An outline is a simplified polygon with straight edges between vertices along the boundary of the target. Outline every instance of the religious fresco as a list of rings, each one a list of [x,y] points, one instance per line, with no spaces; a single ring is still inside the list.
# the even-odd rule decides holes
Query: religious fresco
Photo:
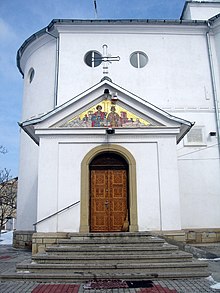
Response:
[[[74,117],[60,127],[110,127],[114,128],[121,127],[146,127],[152,125],[148,121],[141,118],[117,105],[108,100],[103,100],[103,101],[77,116]]]

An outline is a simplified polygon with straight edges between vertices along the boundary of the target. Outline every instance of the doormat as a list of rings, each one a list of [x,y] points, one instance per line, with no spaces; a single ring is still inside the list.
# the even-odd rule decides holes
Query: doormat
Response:
[[[80,285],[78,284],[41,284],[43,285],[38,285],[33,291],[32,289],[32,293],[49,293],[47,292],[56,293],[77,293],[79,289]]]

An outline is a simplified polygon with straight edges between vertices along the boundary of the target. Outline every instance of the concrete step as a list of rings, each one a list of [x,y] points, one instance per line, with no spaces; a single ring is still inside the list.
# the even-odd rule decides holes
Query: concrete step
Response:
[[[132,246],[153,246],[161,246],[164,244],[164,240],[162,239],[151,237],[143,237],[139,239],[137,238],[130,238],[126,239],[126,238],[121,239],[117,238],[116,239],[112,238],[104,238],[92,239],[94,238],[88,239],[60,239],[58,240],[58,244],[63,246],[66,245],[71,246],[78,245],[89,246],[106,245],[123,246],[121,245]]]
[[[63,246],[55,246],[47,247],[45,251],[49,254],[61,255],[59,254],[75,255],[73,254],[80,255],[86,255],[94,254],[94,253],[102,255],[109,254],[118,254],[122,255],[127,254],[135,255],[154,254],[158,254],[169,253],[173,251],[177,251],[177,247],[172,245],[166,244],[162,246],[142,246],[138,247],[134,246],[117,245],[117,246],[112,245],[108,245],[84,246],[85,245]]]
[[[46,254],[38,255],[34,255],[31,260],[38,263],[49,263],[47,264],[55,263],[53,264],[60,263],[76,263],[78,262],[87,264],[92,263],[98,264],[99,263],[108,263],[113,264],[117,262],[124,263],[154,263],[171,262],[169,263],[178,262],[192,262],[192,255],[188,253],[177,251],[174,253],[167,254],[141,255],[129,255],[127,254],[123,255],[117,254],[119,255],[107,255],[91,254],[84,257],[77,255],[71,256],[73,255],[50,255]]]
[[[165,272],[157,271],[157,273],[148,273],[150,274],[142,273],[122,273],[118,274],[112,273],[111,274],[105,273],[95,274],[83,272],[67,273],[69,272],[52,274],[48,273],[41,273],[21,272],[17,273],[16,271],[10,272],[5,273],[0,276],[0,280],[4,281],[11,280],[17,281],[21,280],[41,282],[63,282],[67,283],[76,282],[83,282],[88,281],[94,279],[110,279],[114,280],[119,279],[127,281],[144,280],[152,280],[171,279],[194,278],[199,278],[208,277],[210,273],[199,270],[197,271],[181,272],[177,271],[173,272]]]
[[[157,237],[152,236],[149,232],[120,232],[102,233],[80,233],[76,232],[74,233],[69,233],[69,238],[77,240],[77,239],[81,240],[90,239],[96,240],[99,239],[103,240],[104,239],[117,239],[121,240],[126,239],[139,239],[149,237],[157,239],[160,239]]]
[[[17,265],[17,271],[24,271],[34,273],[49,273],[60,274],[65,272],[74,274],[77,273],[88,273],[96,275],[105,273],[112,274],[136,273],[154,274],[158,274],[158,272],[167,272],[171,273],[180,272],[197,272],[207,268],[207,265],[198,261],[197,262],[175,263],[135,263],[129,264],[119,263],[111,264],[107,263],[103,264],[88,264],[76,263],[72,264],[68,263],[62,264],[50,264],[28,263],[23,262]]]

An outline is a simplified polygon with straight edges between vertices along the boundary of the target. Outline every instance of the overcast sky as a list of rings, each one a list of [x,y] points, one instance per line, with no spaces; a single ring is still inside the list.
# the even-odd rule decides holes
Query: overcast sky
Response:
[[[62,19],[66,18],[79,19],[92,19],[96,18],[94,6],[94,0],[0,0],[0,98],[0,145],[3,145],[9,152],[4,155],[0,155],[0,171],[4,168],[10,169],[13,177],[18,176],[19,144],[19,128],[17,124],[20,120],[22,107],[23,80],[21,75],[18,71],[16,65],[16,53],[18,49],[27,38],[36,32],[48,25],[52,19]],[[97,15],[98,19],[134,19],[138,18],[143,19],[179,19],[185,2],[185,0],[96,0],[97,6]]]

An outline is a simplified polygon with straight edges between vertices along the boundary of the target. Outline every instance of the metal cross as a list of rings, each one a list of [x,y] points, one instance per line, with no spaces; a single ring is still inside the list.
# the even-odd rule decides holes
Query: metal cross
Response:
[[[105,43],[102,47],[103,49],[103,53],[102,57],[95,58],[92,60],[96,61],[94,60],[100,60],[103,64],[103,74],[108,74],[108,64],[112,62],[113,61],[119,61],[120,59],[120,57],[118,56],[114,57],[107,53],[107,49],[108,47]]]

